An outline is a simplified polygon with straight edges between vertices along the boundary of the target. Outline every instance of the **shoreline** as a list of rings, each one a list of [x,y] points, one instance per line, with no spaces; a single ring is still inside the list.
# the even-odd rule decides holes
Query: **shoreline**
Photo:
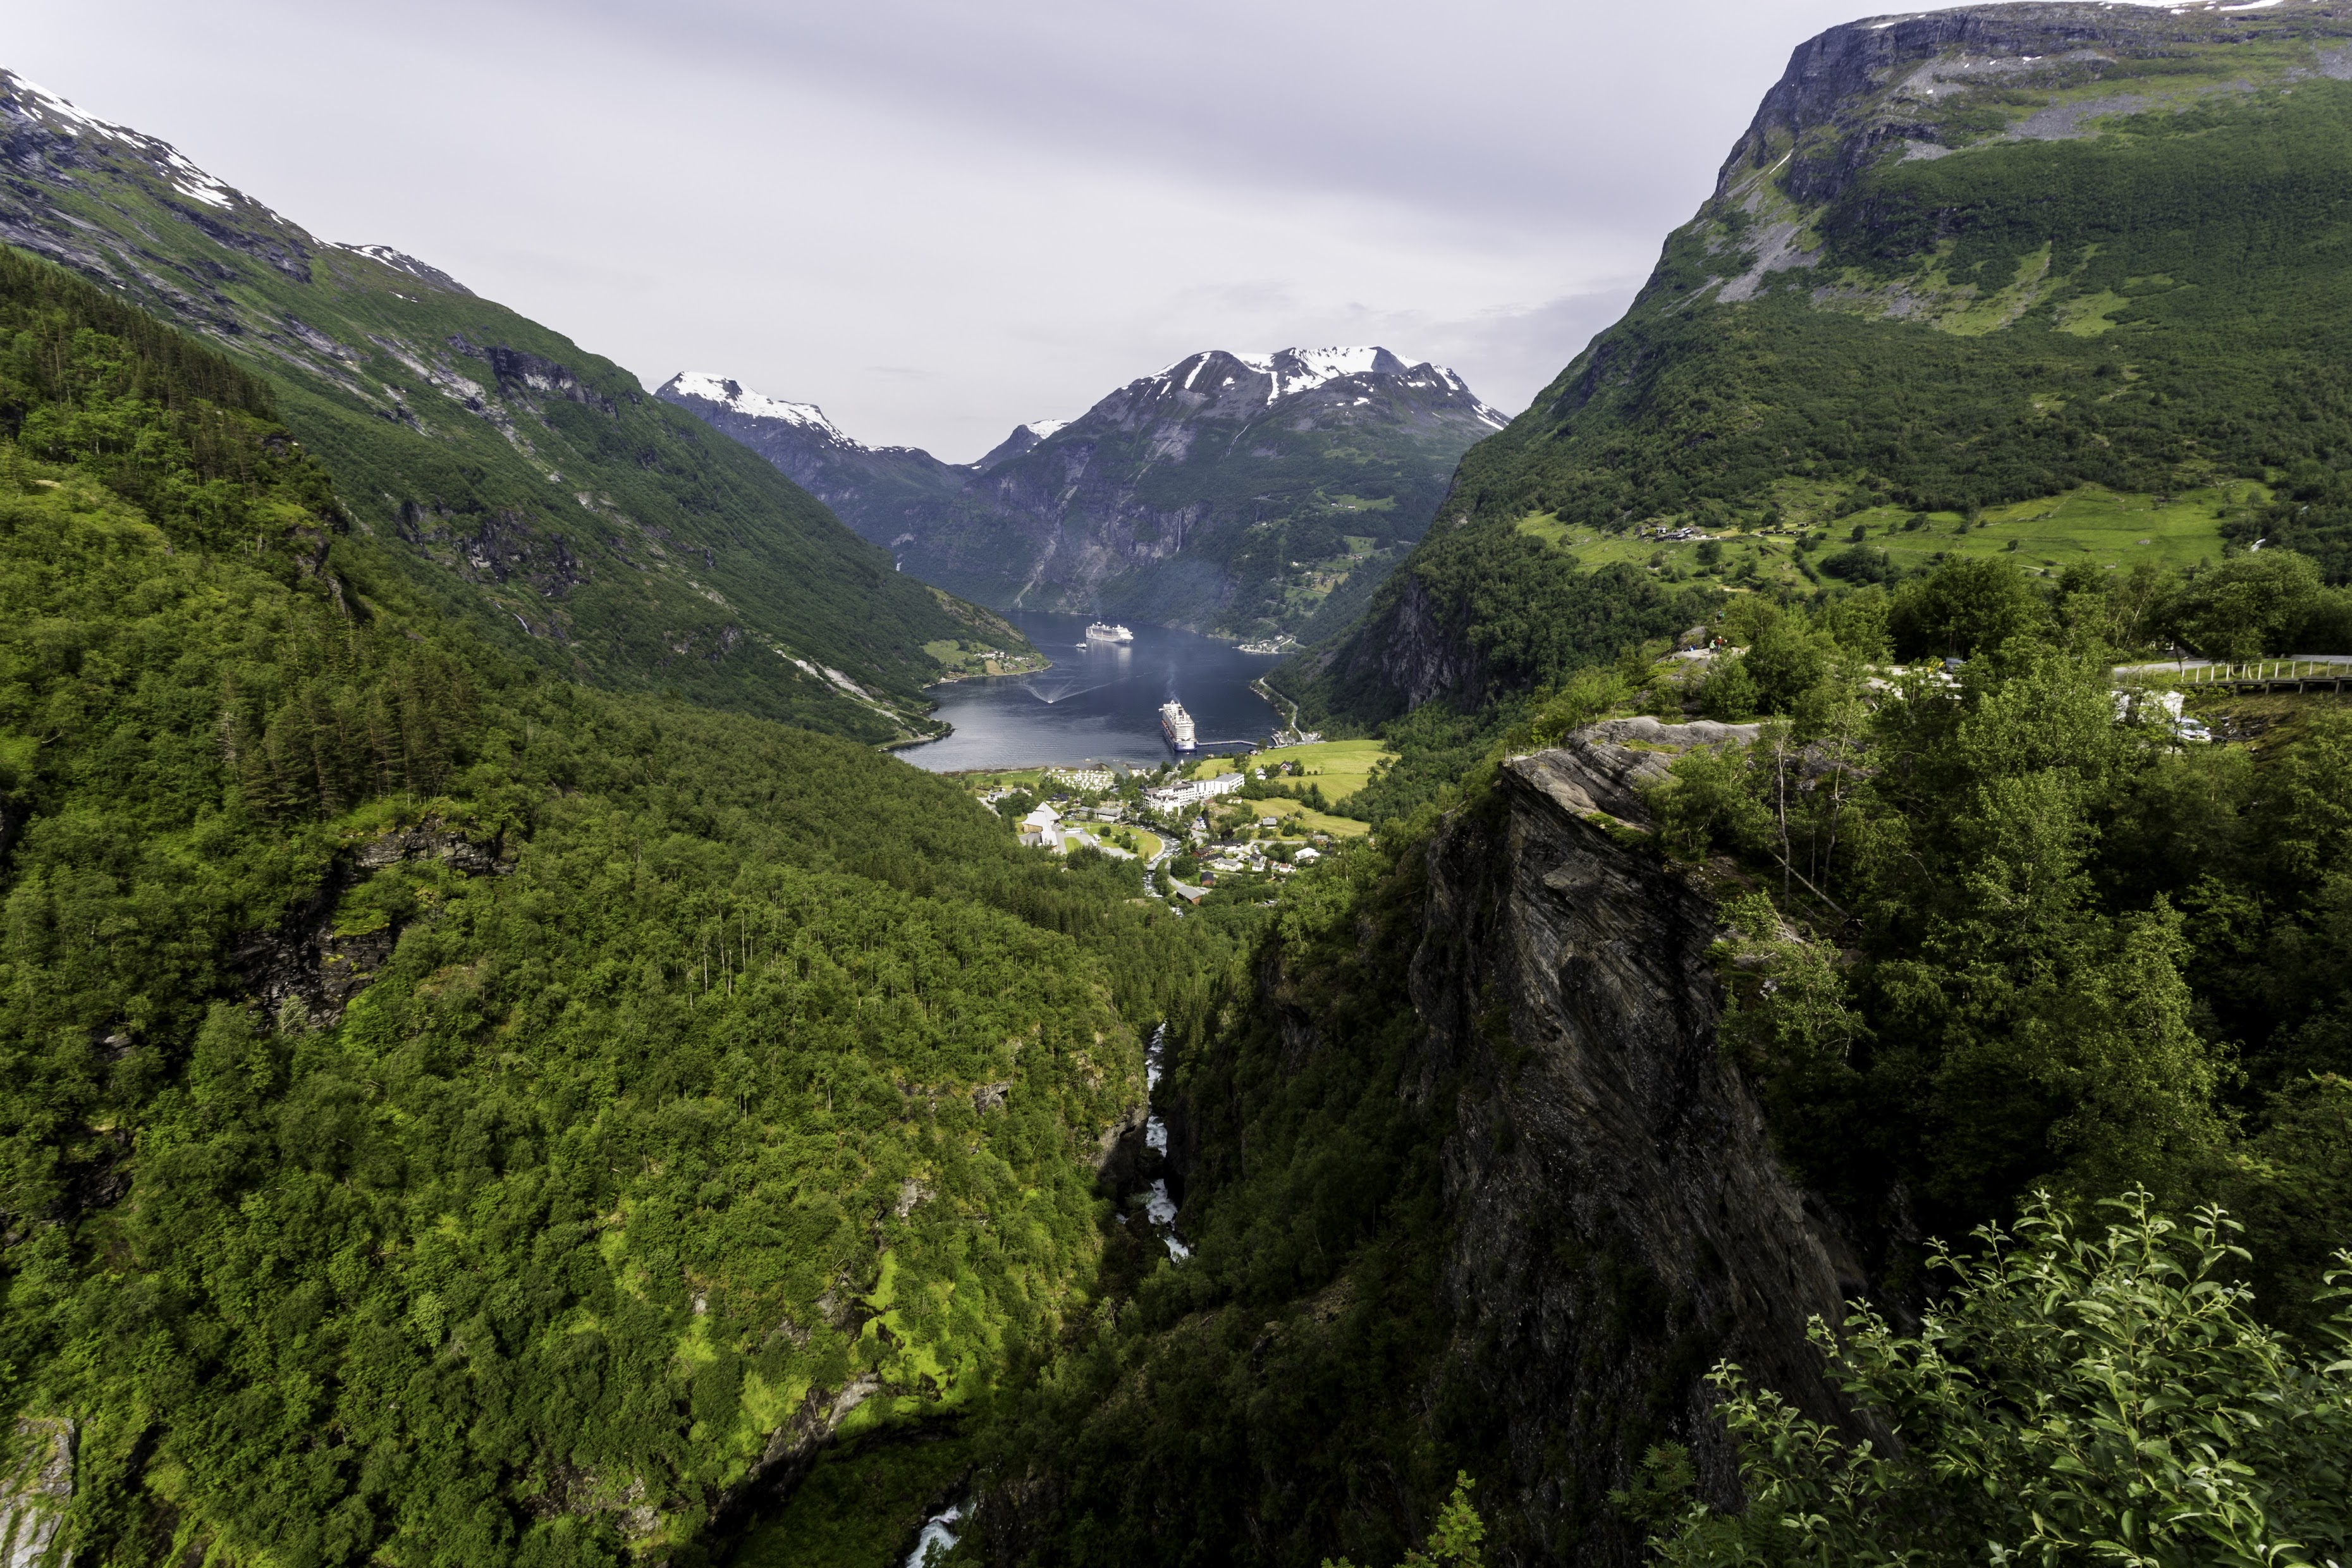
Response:
[[[1178,640],[1166,650],[1155,646],[1147,664],[1129,660],[1128,649],[1057,658],[1044,649],[1055,646],[1052,629],[1028,630],[1043,661],[1041,667],[992,675],[970,672],[945,673],[921,689],[932,704],[940,732],[890,741],[880,748],[923,771],[953,777],[1106,766],[1144,773],[1168,763],[1252,755],[1279,742],[1285,721],[1285,704],[1264,685],[1263,668],[1234,668],[1226,657],[1238,651],[1232,639],[1145,622],[1143,634],[1173,633]],[[1226,716],[1244,735],[1265,727],[1252,738],[1202,742],[1195,755],[1174,755],[1160,729],[1150,735],[1151,754],[1125,754],[1125,720],[1087,718],[1071,724],[1067,739],[1079,744],[1112,747],[1111,754],[1057,761],[1061,725],[1041,721],[1025,735],[1026,721],[1000,710],[1003,704],[1025,711],[1020,694],[1024,688],[1051,703],[1108,682],[1143,679],[1156,685],[1158,659],[1174,658],[1171,689],[1200,675],[1216,695],[1209,700],[1231,706],[1243,690],[1265,708],[1244,717],[1244,704]],[[1182,641],[1195,638],[1217,652],[1213,677],[1185,668],[1193,657]],[[1004,741],[1040,748],[1024,761],[981,761]],[[936,759],[928,751],[936,743],[961,740]],[[942,710],[962,714],[963,724],[945,717]],[[1028,686],[1049,674],[1067,678]],[[1139,730],[1131,740],[1144,742]]]

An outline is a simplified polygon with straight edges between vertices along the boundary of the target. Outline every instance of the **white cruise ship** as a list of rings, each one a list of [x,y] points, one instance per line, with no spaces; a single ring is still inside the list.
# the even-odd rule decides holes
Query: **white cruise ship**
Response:
[[[1087,626],[1086,634],[1088,644],[1097,643],[1119,645],[1132,644],[1133,633],[1123,625],[1096,622]]]
[[[1172,700],[1160,707],[1160,714],[1163,731],[1173,749],[1180,753],[1190,752],[1197,749],[1193,721],[1179,701]]]

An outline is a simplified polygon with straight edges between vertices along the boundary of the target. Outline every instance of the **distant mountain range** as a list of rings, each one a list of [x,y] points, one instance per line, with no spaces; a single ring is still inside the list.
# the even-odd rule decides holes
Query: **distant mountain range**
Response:
[[[330,245],[204,171],[165,142],[95,119],[56,96],[0,70],[0,240],[74,269],[129,301],[217,343],[272,383],[285,423],[333,472],[360,527],[402,542],[419,584],[443,610],[557,671],[621,688],[663,687],[709,702],[878,741],[925,731],[923,688],[980,647],[1020,645],[1009,625],[908,577],[775,470],[646,394],[628,372],[468,289],[439,269],[383,245]]]
[[[1242,353],[1205,350],[1109,394],[1077,418],[1025,423],[975,464],[950,465],[918,448],[866,447],[843,433],[814,405],[770,398],[719,374],[684,372],[656,393],[742,442],[835,509],[863,537],[890,549],[906,573],[993,606],[1081,610],[1244,636],[1295,632],[1347,620],[1428,526],[1461,454],[1507,423],[1452,371],[1371,346]]]

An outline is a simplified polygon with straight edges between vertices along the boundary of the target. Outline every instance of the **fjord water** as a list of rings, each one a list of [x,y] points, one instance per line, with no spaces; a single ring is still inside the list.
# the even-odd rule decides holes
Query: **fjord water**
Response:
[[[1007,616],[1054,664],[1042,674],[971,680],[932,689],[940,704],[936,715],[954,726],[948,738],[898,752],[908,762],[932,772],[1112,761],[1150,766],[1173,756],[1160,727],[1158,708],[1173,696],[1192,714],[1204,752],[1221,749],[1220,742],[1265,742],[1278,720],[1274,709],[1248,686],[1276,661],[1197,635],[1165,627],[1130,624],[1132,645],[1085,645],[1087,616],[1013,611]]]

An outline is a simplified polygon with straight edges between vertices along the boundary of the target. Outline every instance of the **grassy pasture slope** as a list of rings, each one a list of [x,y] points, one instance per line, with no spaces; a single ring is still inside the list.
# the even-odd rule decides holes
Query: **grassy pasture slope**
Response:
[[[2183,569],[2219,559],[2224,551],[2223,521],[2266,506],[2272,492],[2258,481],[2236,480],[2166,496],[2117,492],[2092,484],[2058,495],[1982,509],[1974,524],[1959,510],[1918,512],[1895,504],[1871,507],[1816,525],[1825,536],[1810,558],[1818,569],[1821,558],[1859,542],[1886,552],[1895,565],[1916,569],[1944,554],[1977,555],[2014,553],[2028,570],[2055,570],[2084,557],[2120,570],[2146,561]],[[1561,550],[1588,570],[1613,563],[1656,571],[1701,574],[1697,541],[1664,541],[1571,526],[1549,512],[1519,519],[1517,530]],[[1721,571],[1727,574],[1752,557],[1764,582],[1800,588],[1806,583],[1795,563],[1805,528],[1786,526],[1730,530],[1713,535],[1722,547]]]
[[[2314,556],[2332,582],[2352,567],[2352,5],[2302,3],[2252,11],[1979,7],[1832,30],[1767,102],[1696,216],[1671,237],[1643,293],[1507,429],[1467,453],[1436,529],[1378,593],[1358,631],[1286,665],[1276,679],[1326,721],[1374,723],[1433,693],[1392,650],[1443,646],[1449,694],[1473,700],[1557,680],[1622,630],[1588,605],[1633,602],[1591,571],[1684,565],[1693,551],[1635,537],[1660,524],[1731,535],[1726,569],[1759,586],[1814,587],[1791,559],[1794,531],[1827,533],[1822,554],[1849,547],[1854,525],[1899,563],[2008,549],[2040,571],[2077,560],[2189,566],[2261,537]]]

